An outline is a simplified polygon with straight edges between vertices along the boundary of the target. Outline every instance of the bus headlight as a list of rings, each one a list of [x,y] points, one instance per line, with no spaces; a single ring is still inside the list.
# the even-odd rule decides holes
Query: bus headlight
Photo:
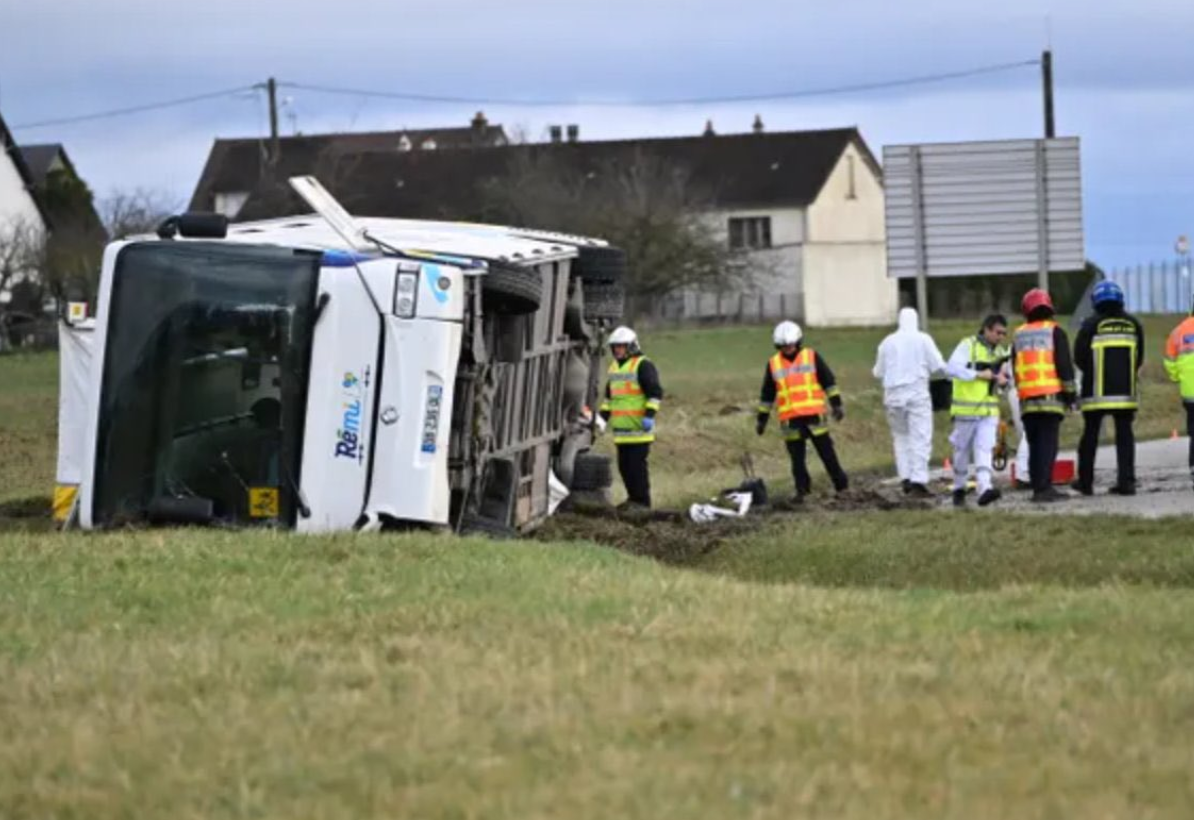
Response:
[[[398,272],[394,304],[394,312],[399,318],[412,319],[415,314],[418,279],[419,275],[417,272]]]

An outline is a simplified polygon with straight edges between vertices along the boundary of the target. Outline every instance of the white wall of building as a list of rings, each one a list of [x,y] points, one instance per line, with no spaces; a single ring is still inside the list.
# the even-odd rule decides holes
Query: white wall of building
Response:
[[[898,306],[897,284],[886,277],[884,198],[881,182],[857,148],[852,143],[844,152],[816,200],[807,210],[807,238],[804,248],[804,294],[806,323],[813,326],[882,325],[894,322]]]
[[[702,217],[707,229],[718,242],[729,244],[729,221],[733,218],[769,218],[772,248],[747,251],[747,258],[750,269],[749,280],[743,287],[736,286],[719,295],[714,291],[700,292],[690,290],[669,299],[664,311],[667,317],[690,319],[706,319],[735,316],[740,312],[744,319],[768,319],[788,315],[798,315],[802,309],[803,247],[805,236],[804,210],[800,208],[765,208],[710,211]]]

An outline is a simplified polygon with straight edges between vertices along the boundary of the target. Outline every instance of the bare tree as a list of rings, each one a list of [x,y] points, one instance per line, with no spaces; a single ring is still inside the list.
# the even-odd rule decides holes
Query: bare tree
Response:
[[[45,265],[46,245],[45,232],[39,225],[29,220],[13,219],[0,224],[0,298],[7,303],[11,297],[12,289],[23,282],[37,282],[40,278],[40,274]]]
[[[41,314],[41,300],[44,290],[41,273],[45,269],[46,247],[45,232],[39,224],[29,220],[13,219],[0,224],[0,350],[22,343],[23,328],[32,327]]]
[[[100,202],[100,217],[110,238],[115,240],[137,234],[152,233],[165,218],[178,212],[183,205],[177,197],[159,190],[138,188],[130,191],[117,190]]]
[[[750,275],[742,253],[729,248],[722,237],[711,231],[705,215],[716,207],[712,193],[695,184],[686,167],[636,148],[586,169],[566,162],[565,155],[549,146],[514,153],[504,177],[481,182],[482,219],[602,237],[626,251],[628,272],[625,284],[633,303],[643,304],[683,289],[729,290],[743,285]]]

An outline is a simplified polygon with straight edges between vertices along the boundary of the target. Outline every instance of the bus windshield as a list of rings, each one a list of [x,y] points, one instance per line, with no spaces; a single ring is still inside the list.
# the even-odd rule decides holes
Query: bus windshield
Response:
[[[121,250],[113,272],[100,398],[92,515],[96,525],[116,525],[154,519],[176,523],[267,524],[293,526],[299,503],[297,492],[320,259],[318,252],[230,243],[180,241],[135,243]]]

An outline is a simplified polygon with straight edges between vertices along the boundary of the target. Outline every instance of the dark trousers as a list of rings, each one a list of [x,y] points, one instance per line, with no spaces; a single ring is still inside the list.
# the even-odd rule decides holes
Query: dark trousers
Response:
[[[1114,421],[1116,444],[1118,485],[1122,487],[1132,487],[1135,482],[1135,444],[1133,424],[1136,411],[1128,410],[1093,410],[1083,412],[1084,426],[1078,452],[1078,482],[1086,488],[1093,488],[1095,463],[1099,437],[1104,417],[1110,415]]]
[[[1058,454],[1060,425],[1062,420],[1061,414],[1045,412],[1030,413],[1022,413],[1022,420],[1029,447],[1029,462],[1030,482],[1034,492],[1040,492],[1051,488],[1054,465]]]
[[[629,501],[647,507],[651,506],[648,459],[650,447],[650,443],[629,443],[616,445],[619,471],[628,495]]]
[[[1194,402],[1190,402],[1185,404],[1186,417],[1187,421],[1187,435],[1189,439],[1188,462],[1192,476],[1194,476]]]
[[[811,489],[811,478],[807,468],[807,456],[806,439],[810,439],[836,490],[845,490],[848,485],[848,477],[840,465],[832,439],[828,433],[785,441],[790,458],[797,495],[807,495]]]

